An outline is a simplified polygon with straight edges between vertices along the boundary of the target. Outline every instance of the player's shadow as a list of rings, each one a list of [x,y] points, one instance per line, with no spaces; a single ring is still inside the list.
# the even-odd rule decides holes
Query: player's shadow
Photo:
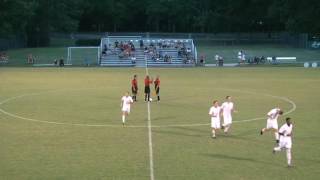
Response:
[[[218,159],[229,160],[244,161],[255,163],[259,163],[264,164],[274,165],[274,164],[262,161],[258,161],[258,160],[252,158],[242,157],[233,156],[224,154],[202,154],[202,155],[213,158]]]

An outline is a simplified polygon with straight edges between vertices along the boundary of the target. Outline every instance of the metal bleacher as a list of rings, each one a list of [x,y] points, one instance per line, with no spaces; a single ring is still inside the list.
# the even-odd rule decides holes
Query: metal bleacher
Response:
[[[109,36],[109,37],[101,39],[101,45],[102,53],[100,61],[100,66],[119,67],[179,67],[185,67],[194,66],[197,58],[196,55],[196,49],[193,43],[193,39],[169,39],[147,38],[143,38],[139,36]],[[128,55],[123,55],[123,50],[115,47],[115,42],[122,43],[130,43],[134,45],[134,50]],[[190,51],[187,59],[179,54],[179,49],[174,45],[177,43],[182,44],[186,49],[190,49]],[[153,47],[154,49],[152,52],[160,56],[157,58],[154,57],[144,48],[148,48]],[[169,45],[165,47],[158,45],[164,43],[168,43]],[[139,46],[142,40],[144,46]],[[169,57],[171,58],[164,58]]]

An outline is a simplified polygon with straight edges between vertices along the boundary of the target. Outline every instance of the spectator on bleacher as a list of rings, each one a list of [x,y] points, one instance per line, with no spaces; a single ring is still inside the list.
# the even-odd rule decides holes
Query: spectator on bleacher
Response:
[[[178,51],[178,57],[182,57],[182,52],[180,48]]]
[[[219,57],[221,57],[217,54],[216,53],[215,58],[216,66],[218,66],[219,62]]]
[[[239,65],[242,64],[244,64],[246,59],[245,54],[245,52],[241,50],[238,52],[238,56],[236,57],[238,57],[238,61]]]
[[[168,41],[166,41],[166,45],[165,43],[166,48],[170,48],[170,44],[172,44]]]
[[[246,56],[244,52],[243,51],[241,59],[241,63],[244,64],[246,60]]]
[[[157,48],[162,48],[162,42],[160,40],[157,45],[159,47]]]
[[[202,55],[200,57],[200,64],[202,67],[205,63],[205,57],[206,56]]]
[[[263,56],[261,56],[260,59],[260,63],[264,64],[266,60],[267,59]]]
[[[191,50],[190,48],[187,48],[186,53],[187,51],[187,55],[190,55],[192,51]]]
[[[121,51],[124,51],[125,50],[124,45],[122,41],[120,41],[119,47]]]
[[[186,57],[183,57],[182,60],[184,64],[188,64],[186,63],[188,62]]]
[[[169,62],[169,58],[170,58],[168,54],[165,54],[164,58],[164,62]]]
[[[259,57],[255,56],[254,55],[253,62],[249,62],[250,64],[255,63],[253,64],[258,64],[260,60],[259,61]]]
[[[55,58],[53,62],[54,66],[57,66],[58,64],[57,58],[56,60]]]
[[[148,47],[146,47],[145,46],[144,51],[145,54],[149,52]]]
[[[130,57],[130,50],[128,49],[124,51],[124,54],[126,58]]]
[[[130,44],[131,51],[135,51],[135,47],[133,43],[131,41]]]
[[[272,64],[277,64],[277,61],[276,56],[272,56]]]
[[[160,61],[161,55],[160,57],[160,53],[156,53],[156,58],[155,56],[156,59],[155,60],[156,62]]]
[[[64,59],[62,57],[59,61],[59,66],[62,67],[64,66]]]
[[[151,59],[154,61],[156,61],[156,54],[152,56]]]
[[[136,62],[136,57],[133,55],[131,58],[132,65],[133,64],[137,63]]]
[[[5,52],[0,52],[0,63],[8,63],[9,59],[9,58]]]
[[[140,48],[141,50],[144,46],[143,40],[141,39],[139,40]]]
[[[124,56],[124,52],[120,52],[118,55],[119,59],[120,59],[124,58],[125,54]]]
[[[221,68],[223,66],[224,60],[222,56],[219,56],[218,64]]]
[[[241,49],[238,53],[238,57],[237,55],[239,64],[241,63],[242,59],[242,55],[243,53]]]
[[[27,63],[29,64],[33,64],[34,62],[34,58],[32,54],[30,54],[32,53],[28,54],[27,59]]]
[[[119,48],[119,43],[117,39],[114,44],[115,44],[115,48]]]

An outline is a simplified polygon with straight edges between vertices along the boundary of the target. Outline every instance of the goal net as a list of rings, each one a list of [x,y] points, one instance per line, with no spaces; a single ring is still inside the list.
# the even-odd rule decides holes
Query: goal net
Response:
[[[98,46],[89,46],[85,47],[68,47],[68,51],[67,64],[78,65],[83,66],[98,65],[100,60],[100,52],[101,54],[100,47]]]

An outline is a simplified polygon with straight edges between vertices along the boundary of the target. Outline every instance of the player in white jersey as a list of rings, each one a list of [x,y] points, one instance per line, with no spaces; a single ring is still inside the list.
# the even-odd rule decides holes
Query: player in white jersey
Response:
[[[281,127],[278,132],[280,136],[280,141],[278,146],[273,149],[273,153],[278,152],[276,151],[286,150],[286,154],[288,167],[290,167],[292,166],[291,161],[291,155],[292,141],[292,137],[293,125],[291,122],[291,118],[287,117],[286,119],[286,123],[283,125]]]
[[[124,96],[121,98],[121,102],[120,106],[122,109],[121,108],[122,112],[122,121],[124,127],[125,124],[126,116],[128,116],[130,112],[130,107],[133,102],[133,100],[131,96],[129,96],[129,92],[126,92]]]
[[[216,138],[216,130],[220,129],[221,128],[220,124],[221,108],[219,105],[218,101],[216,100],[213,101],[213,106],[210,108],[209,113],[209,114],[211,118],[212,137],[212,138]]]
[[[230,126],[231,128],[232,120],[232,113],[235,112],[234,108],[234,104],[231,100],[231,96],[226,96],[226,102],[225,102],[221,105],[223,121],[222,128],[226,134],[228,133]]]
[[[279,116],[283,114],[283,111],[279,108],[275,108],[271,110],[267,113],[267,117],[268,116],[266,128],[261,129],[260,133],[261,135],[265,132],[270,130],[274,132],[276,141],[276,143],[279,143],[278,125],[278,124],[277,120]]]

